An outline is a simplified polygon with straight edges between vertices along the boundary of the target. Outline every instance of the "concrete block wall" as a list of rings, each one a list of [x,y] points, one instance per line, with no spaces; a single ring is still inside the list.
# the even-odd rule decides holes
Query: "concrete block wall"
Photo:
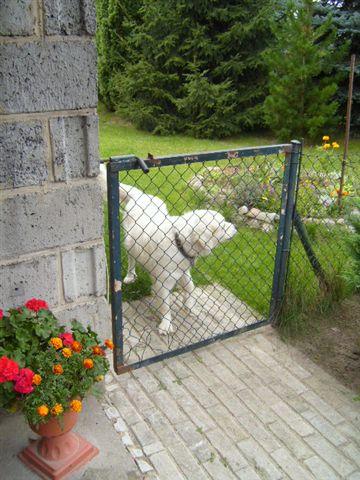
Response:
[[[97,69],[94,37],[96,25],[94,0],[16,0],[0,2],[0,273],[0,308],[18,306],[32,296],[45,299],[59,318],[67,322],[74,318],[91,325],[104,335],[110,336],[111,326],[108,305],[104,296],[106,292],[106,263],[103,240],[102,196],[97,180],[99,170],[97,100]]]

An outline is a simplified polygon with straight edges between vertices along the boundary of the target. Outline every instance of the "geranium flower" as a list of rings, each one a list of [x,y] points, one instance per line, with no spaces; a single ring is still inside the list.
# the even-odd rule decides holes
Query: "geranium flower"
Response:
[[[5,356],[3,356],[0,360],[0,383],[3,383],[9,381],[13,381],[19,373],[19,368],[18,364],[14,361],[10,359]]]
[[[82,402],[79,400],[75,399],[70,402],[70,409],[73,411],[78,413],[81,412],[82,408]]]
[[[83,364],[86,369],[92,369],[94,365],[93,360],[88,358],[86,359],[84,359]]]
[[[29,309],[30,310],[37,312],[40,310],[44,309],[47,310],[49,309],[47,302],[44,301],[44,300],[32,298],[25,303],[25,307]]]
[[[0,309],[0,321],[4,316],[3,311],[4,310]]]
[[[68,333],[66,332],[59,335],[59,336],[63,342],[63,345],[67,347],[71,346],[74,341],[74,339],[72,333]]]
[[[50,339],[49,344],[55,348],[57,350],[63,347],[63,343],[60,337],[54,337]]]
[[[42,405],[37,408],[37,413],[42,417],[44,417],[48,415],[49,413],[49,409],[47,405]]]
[[[53,416],[57,416],[63,413],[63,407],[60,403],[56,403],[52,409],[51,408],[51,413]]]
[[[72,344],[71,347],[73,351],[78,353],[81,352],[82,348],[83,348],[80,342],[79,342],[75,340]]]
[[[24,369],[20,369],[18,376],[15,378],[14,391],[19,392],[17,393],[27,394],[31,393],[34,389],[32,385],[34,374],[34,372],[28,368],[22,368]]]

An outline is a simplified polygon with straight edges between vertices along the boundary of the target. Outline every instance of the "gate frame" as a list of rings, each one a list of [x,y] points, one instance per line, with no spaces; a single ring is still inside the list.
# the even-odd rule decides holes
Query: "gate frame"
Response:
[[[135,369],[211,344],[218,340],[228,338],[243,332],[252,330],[269,323],[275,323],[279,313],[285,289],[291,242],[291,238],[294,222],[299,170],[301,154],[301,143],[295,140],[288,144],[282,144],[249,148],[245,148],[169,156],[154,158],[151,154],[144,160],[132,155],[110,157],[107,166],[107,180],[109,235],[110,265],[110,285],[113,341],[114,341],[113,361],[115,373],[120,374]],[[285,166],[281,198],[281,204],[271,299],[269,311],[269,318],[231,331],[222,333],[195,343],[159,354],[149,358],[125,366],[123,350],[124,345],[122,313],[121,241],[120,234],[119,171],[142,169],[144,173],[148,173],[150,168],[155,168],[164,166],[189,165],[193,163],[240,158],[280,154],[285,152]]]

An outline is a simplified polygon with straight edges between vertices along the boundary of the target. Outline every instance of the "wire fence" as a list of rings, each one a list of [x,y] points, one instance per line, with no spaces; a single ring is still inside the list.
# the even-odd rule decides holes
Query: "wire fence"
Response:
[[[157,361],[258,326],[279,313],[283,295],[293,219],[299,219],[294,231],[290,267],[290,289],[292,276],[305,276],[308,289],[319,290],[319,273],[314,266],[314,258],[327,279],[349,260],[345,241],[351,230],[347,216],[359,191],[359,169],[350,158],[341,206],[338,205],[339,174],[341,169],[341,158],[333,154],[318,152],[303,155],[301,172],[299,177],[299,151],[289,144],[275,146],[169,157],[157,159],[151,155],[144,161],[132,156],[112,158],[108,168],[112,306],[115,346],[115,365],[118,372]],[[309,247],[313,256],[311,264],[303,246]],[[119,201],[122,208],[119,216]]]

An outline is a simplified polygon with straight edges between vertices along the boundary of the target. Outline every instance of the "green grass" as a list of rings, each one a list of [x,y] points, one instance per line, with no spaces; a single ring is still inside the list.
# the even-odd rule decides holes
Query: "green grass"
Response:
[[[243,226],[231,241],[218,247],[209,257],[199,259],[192,273],[196,285],[218,282],[263,315],[267,315],[270,301],[276,241],[276,232],[266,233]],[[100,150],[102,159],[114,155],[133,154],[145,158],[149,152],[156,156],[174,153],[189,153],[210,150],[227,150],[235,147],[255,146],[276,143],[270,136],[245,135],[223,140],[201,140],[179,135],[164,137],[158,137],[136,129],[113,114],[106,112],[100,108]],[[188,181],[203,167],[201,163],[188,166],[164,167],[160,169],[153,169],[146,175],[139,171],[122,172],[120,178],[125,183],[135,185],[142,190],[162,198],[166,203],[171,214],[178,215],[195,208],[204,207],[203,198],[188,187]],[[293,309],[287,304],[287,318],[292,319],[296,310],[306,310],[306,305],[314,305],[318,302],[320,289],[298,238],[294,234],[289,284],[294,298]],[[333,272],[341,272],[348,260],[346,249],[346,234],[343,230],[335,229],[330,232],[321,226],[317,226],[311,230],[315,248],[321,262],[331,278]],[[124,299],[134,299],[151,292],[150,278],[147,273],[138,268],[138,280],[134,285],[124,286]],[[315,160],[305,157],[304,168],[315,168],[325,172],[333,169],[325,159]],[[360,153],[360,141],[352,143],[352,152]],[[126,254],[123,249],[123,274],[126,267]],[[261,161],[261,157],[257,157],[255,161]],[[106,246],[108,241],[106,234]]]

